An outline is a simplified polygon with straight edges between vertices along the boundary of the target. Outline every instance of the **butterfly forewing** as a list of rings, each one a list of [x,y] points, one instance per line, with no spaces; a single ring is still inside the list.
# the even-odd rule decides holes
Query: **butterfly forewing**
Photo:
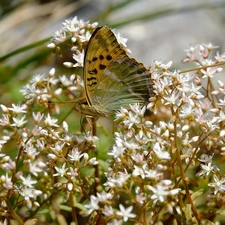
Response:
[[[101,78],[101,76],[104,76],[104,71],[111,62],[120,55],[124,57],[126,56],[125,52],[120,47],[119,43],[118,43],[116,38],[112,31],[105,27],[100,27],[96,29],[92,35],[87,47],[85,55],[84,64],[84,79],[86,91],[86,95],[88,99],[89,104],[92,104],[92,96],[96,90],[96,86]]]
[[[149,98],[153,95],[153,86],[149,73],[145,67],[134,59],[130,58],[120,46],[113,32],[108,27],[100,27],[95,30],[89,42],[86,50],[84,66],[84,76],[87,100],[89,105],[97,110],[105,113],[117,110],[122,106],[126,108],[132,103],[138,102],[143,103],[147,102]]]

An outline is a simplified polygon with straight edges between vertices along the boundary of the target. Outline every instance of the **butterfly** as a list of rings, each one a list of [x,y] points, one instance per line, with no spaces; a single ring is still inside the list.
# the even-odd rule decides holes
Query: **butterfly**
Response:
[[[114,33],[107,27],[98,27],[93,33],[87,45],[84,58],[84,67],[83,71],[84,77],[84,83],[86,98],[88,106],[84,106],[87,114],[98,117],[101,116],[108,116],[116,111],[120,109],[120,107],[129,108],[129,104],[136,103],[138,102],[144,104],[149,102],[149,98],[154,95],[153,88],[153,83],[149,72],[143,65],[127,55],[124,49],[120,46]]]

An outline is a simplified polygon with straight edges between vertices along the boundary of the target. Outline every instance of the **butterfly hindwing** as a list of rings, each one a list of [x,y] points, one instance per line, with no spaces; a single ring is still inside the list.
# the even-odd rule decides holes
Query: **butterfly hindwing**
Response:
[[[129,104],[138,102],[142,104],[148,102],[148,99],[152,96],[152,92],[150,91],[152,87],[152,83],[148,71],[140,64],[136,60],[127,57],[123,58],[118,58],[113,61],[107,68],[104,72],[104,76],[101,76],[100,80],[96,87],[95,93],[93,96],[93,101],[101,103],[102,108],[104,108],[110,111],[114,111],[118,109],[122,106],[126,108],[130,105]]]

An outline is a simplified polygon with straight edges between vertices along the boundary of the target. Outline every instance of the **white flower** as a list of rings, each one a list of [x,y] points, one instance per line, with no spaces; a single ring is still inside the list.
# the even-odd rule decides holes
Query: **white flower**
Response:
[[[222,178],[220,181],[219,178],[215,175],[214,174],[214,179],[215,183],[209,183],[208,186],[212,187],[216,190],[214,190],[214,194],[217,194],[217,192],[225,192],[225,178]]]
[[[103,210],[102,213],[106,216],[108,217],[113,215],[114,214],[113,210],[114,209],[110,206],[105,205]]]
[[[26,116],[21,117],[23,118],[17,118],[13,117],[13,119],[14,123],[12,124],[11,125],[11,126],[20,127],[21,127],[25,124],[26,124],[27,121],[25,120]]]
[[[83,67],[84,57],[84,49],[82,52],[78,51],[77,50],[76,54],[73,54],[73,59],[77,62],[72,66],[75,67]]]
[[[32,112],[32,115],[34,120],[37,124],[40,123],[40,122],[42,119],[44,115],[45,114],[43,114],[39,112],[35,113],[36,112]]]
[[[54,154],[61,153],[63,150],[63,146],[64,148],[65,143],[56,142],[54,147],[50,147],[54,152]]]
[[[58,173],[53,174],[53,176],[57,176],[64,177],[65,174],[68,169],[69,168],[64,168],[66,167],[66,163],[65,163],[60,167],[54,167],[57,172]]]
[[[133,125],[138,124],[140,124],[140,119],[139,115],[134,113],[130,111],[128,111],[128,115],[126,119],[123,120],[125,127],[128,127],[126,128],[131,129]]]
[[[23,104],[16,104],[18,105],[12,104],[12,108],[7,108],[12,111],[16,114],[22,113],[26,113],[28,111],[24,110],[27,108],[27,105]]]
[[[116,214],[119,216],[123,217],[123,221],[125,222],[128,221],[129,218],[135,218],[136,216],[135,214],[131,213],[131,212],[133,208],[133,206],[128,206],[130,207],[126,208],[121,204],[119,205],[120,211],[119,210]]]
[[[119,146],[117,145],[113,145],[112,149],[111,150],[108,154],[109,155],[113,156],[115,159],[120,160],[119,158],[124,152],[126,148],[120,145]]]
[[[53,43],[50,43],[46,46],[49,48],[50,48],[54,49],[56,46],[56,44],[52,42]]]
[[[37,155],[39,154],[39,153],[36,148],[35,148],[31,142],[32,141],[28,141],[25,146],[24,148],[24,152],[25,152],[32,158],[33,158]]]
[[[123,119],[127,117],[128,115],[128,110],[125,108],[121,107],[119,111],[116,112],[116,119],[115,120]]]
[[[44,122],[46,126],[55,127],[59,127],[59,125],[55,124],[58,120],[59,119],[51,118],[50,114],[49,113],[46,117]]]
[[[81,43],[82,42],[86,42],[90,40],[91,35],[89,31],[85,32],[85,34],[81,36],[79,36],[80,38]]]
[[[8,115],[3,114],[3,116],[0,120],[0,125],[2,126],[6,126],[10,124],[10,121]]]
[[[38,176],[38,173],[40,173],[44,171],[44,169],[46,166],[42,161],[38,160],[37,161],[30,163],[29,164],[29,170],[34,176]]]
[[[180,92],[175,92],[175,91],[171,93],[166,93],[168,94],[164,97],[166,101],[165,104],[166,105],[171,105],[169,104],[175,105],[179,105],[181,100],[180,97]]]
[[[79,31],[83,28],[88,24],[88,20],[87,22],[81,19],[82,20],[78,20],[76,15],[71,21],[71,19],[65,20],[66,21],[62,24],[66,27],[66,29],[72,33],[75,33]]]
[[[20,189],[19,190],[20,195],[23,196],[26,201],[29,201],[31,199],[36,199],[37,196],[43,193],[41,192],[43,191],[32,189],[34,188],[30,188],[25,186],[24,188]]]
[[[169,190],[169,186],[170,186],[172,182],[169,180],[163,180],[159,182],[155,187],[151,186],[149,186],[149,189],[154,193],[151,195],[151,199],[154,200],[154,204],[156,204],[158,201],[163,202],[165,201],[165,197],[170,196],[168,195],[173,195],[177,194],[180,190],[179,188],[171,190]]]
[[[107,193],[104,191],[100,193],[97,193],[97,196],[99,200],[99,202],[107,202],[105,201],[109,200],[113,198],[113,196],[111,193]]]
[[[78,149],[79,148],[73,148],[70,155],[69,153],[68,155],[71,161],[77,162],[81,159],[79,158],[82,158],[84,154],[81,154]]]
[[[3,186],[7,189],[8,189],[8,190],[13,188],[13,186],[12,177],[9,177],[8,173],[6,173],[5,177],[3,174],[0,178],[0,180]]]
[[[212,163],[213,155],[212,153],[212,155],[202,154],[198,160],[205,163],[210,163],[208,162]]]
[[[201,72],[205,75],[203,75],[203,78],[212,78],[214,73],[218,72],[217,71],[217,68],[213,67],[208,67],[206,70],[202,69],[201,68]]]
[[[171,159],[170,155],[167,151],[163,151],[163,150],[157,141],[153,147],[153,150],[159,159],[165,160],[169,160]]]
[[[29,175],[26,176],[28,177],[23,177],[21,174],[20,178],[22,181],[23,185],[29,187],[30,188],[34,186],[32,185],[37,183],[37,181],[36,180],[32,180],[31,177],[30,173]]]
[[[67,172],[67,176],[68,174],[71,178],[72,179],[78,176],[79,175],[78,170],[77,168],[73,168],[71,167],[69,168],[70,172]]]
[[[99,201],[97,197],[92,195],[91,195],[90,199],[90,203],[85,205],[84,206],[88,209],[90,209],[86,212],[85,213],[86,215],[90,215],[94,210],[98,210],[99,208],[99,204],[98,206]]]
[[[195,175],[199,177],[202,176],[208,176],[214,168],[214,167],[211,162],[208,162],[206,165],[202,164],[200,164],[201,170]]]
[[[63,75],[59,77],[60,84],[61,82],[63,86],[68,87],[73,85],[73,83],[69,78],[68,76]]]
[[[7,107],[5,105],[1,104],[0,103],[0,107],[4,113],[8,113],[9,111]]]
[[[62,43],[66,41],[67,37],[66,36],[66,32],[62,30],[57,30],[54,35],[54,39],[53,40],[57,43]],[[49,47],[50,48],[54,46],[53,44],[55,43],[53,42],[48,45]]]
[[[117,176],[115,176],[113,175],[112,177],[108,176],[107,178],[107,182],[103,185],[105,186],[116,187],[114,186],[118,187],[122,187],[123,185],[127,180],[128,179],[129,179],[131,175],[127,173],[127,171],[123,172],[118,172]]]
[[[204,43],[201,44],[208,49],[209,50],[215,49],[220,47],[219,46],[215,46],[211,43],[206,44]]]
[[[118,43],[125,47],[127,47],[126,43],[128,39],[123,37],[122,37],[120,33],[114,33],[117,39]]]

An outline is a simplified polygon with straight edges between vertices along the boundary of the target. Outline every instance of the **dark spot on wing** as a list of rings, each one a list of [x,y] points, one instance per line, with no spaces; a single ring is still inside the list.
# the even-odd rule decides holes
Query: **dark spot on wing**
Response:
[[[112,60],[112,56],[111,55],[107,55],[106,58],[108,61]]]
[[[101,54],[99,57],[100,60],[103,60],[104,58],[103,54],[102,56]]]
[[[97,57],[93,57],[92,61],[95,62],[97,59]]]
[[[96,68],[92,70],[88,70],[88,73],[91,74],[97,74],[98,72]]]
[[[103,70],[107,67],[105,65],[101,64],[100,63],[99,68],[101,70]]]
[[[97,78],[95,77],[89,77],[91,78],[87,78],[87,85],[91,87],[92,85],[96,85],[97,83]]]

